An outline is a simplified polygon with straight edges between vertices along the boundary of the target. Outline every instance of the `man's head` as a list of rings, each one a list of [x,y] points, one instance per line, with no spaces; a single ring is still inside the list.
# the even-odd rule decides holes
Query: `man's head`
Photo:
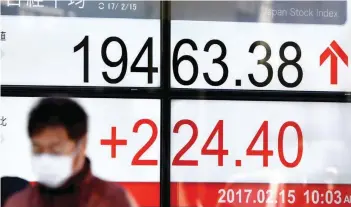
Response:
[[[74,101],[67,98],[45,98],[40,100],[38,104],[32,109],[29,115],[28,128],[29,137],[31,138],[33,157],[33,170],[37,173],[39,181],[51,187],[58,187],[71,176],[81,170],[84,164],[85,157],[86,141],[88,122],[88,118],[83,108]]]

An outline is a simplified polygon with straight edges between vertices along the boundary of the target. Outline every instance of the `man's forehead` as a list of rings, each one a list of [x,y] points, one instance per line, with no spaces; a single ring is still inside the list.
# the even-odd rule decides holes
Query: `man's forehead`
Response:
[[[43,129],[32,137],[32,141],[35,143],[40,142],[40,143],[47,142],[59,142],[67,140],[69,140],[68,134],[67,134],[66,130],[62,127],[48,127],[44,129]]]
[[[32,142],[35,144],[50,143],[50,144],[63,142],[66,140],[63,138],[58,137],[60,136],[37,136],[32,138]]]

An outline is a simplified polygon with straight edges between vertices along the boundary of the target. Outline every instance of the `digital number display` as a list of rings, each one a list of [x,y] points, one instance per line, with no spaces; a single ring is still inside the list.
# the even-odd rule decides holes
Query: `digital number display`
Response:
[[[344,157],[351,156],[348,147],[351,143],[348,137],[351,132],[346,125],[351,121],[351,117],[348,112],[351,105],[347,103],[277,102],[249,101],[173,100],[172,104],[171,163],[172,197],[174,206],[193,206],[197,202],[204,206],[229,206],[233,205],[250,206],[263,206],[269,203],[289,204],[303,206],[320,206],[336,204],[343,206],[350,206],[351,184],[351,162],[345,161]],[[181,199],[176,200],[177,196],[182,194],[187,203]]]
[[[30,163],[31,145],[26,128],[29,111],[35,102],[48,91],[72,94],[88,113],[90,122],[89,127],[87,155],[91,159],[93,174],[106,181],[122,185],[134,198],[140,207],[182,207],[263,207],[272,206],[295,207],[349,207],[351,203],[351,163],[347,158],[351,157],[350,103],[320,101],[340,101],[341,93],[347,97],[351,91],[351,22],[351,1],[183,1],[161,2],[154,1],[19,0],[1,1],[1,31],[0,35],[1,65],[1,82],[6,96],[1,98],[0,133],[0,160],[6,167],[0,169],[0,175],[15,176],[36,182]],[[218,92],[218,96],[206,97],[207,92]],[[293,94],[301,101],[293,100],[285,94]],[[161,150],[161,139],[165,147],[171,151]],[[142,94],[140,88],[153,92]],[[228,98],[228,91],[238,96]],[[17,93],[27,97],[15,97]]]
[[[348,20],[350,15],[350,6],[348,1],[250,1],[213,2],[172,2],[171,40],[172,54],[172,88],[201,89],[261,90],[302,91],[351,91],[350,79],[351,73],[349,62],[351,47],[346,34],[351,31],[351,25]]]
[[[37,5],[30,1],[12,1],[7,4],[3,2],[1,21],[5,39],[1,43],[2,84],[10,85],[83,86],[143,87],[159,87],[160,81],[160,35],[159,2],[99,1],[35,1]]]

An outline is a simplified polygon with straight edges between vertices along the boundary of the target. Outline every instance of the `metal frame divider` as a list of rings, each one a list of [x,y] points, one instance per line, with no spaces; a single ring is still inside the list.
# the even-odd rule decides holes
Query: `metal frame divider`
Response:
[[[171,68],[171,8],[171,2],[166,0],[167,1],[161,1],[161,10],[160,14],[161,24],[161,44],[160,42],[161,50],[161,59],[161,87],[162,91],[161,108],[161,130],[161,143],[160,150],[161,148],[160,157],[160,207],[171,207],[171,201],[170,199],[171,195],[170,169],[171,165],[170,163],[171,151],[171,101],[169,96],[171,88],[170,80],[171,74],[170,72]]]

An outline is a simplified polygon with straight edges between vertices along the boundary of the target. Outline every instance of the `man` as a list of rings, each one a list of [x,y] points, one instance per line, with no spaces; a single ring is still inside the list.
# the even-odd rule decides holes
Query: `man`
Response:
[[[13,195],[13,194],[22,190],[26,187],[27,187],[29,183],[25,180],[21,178],[17,177],[10,177],[6,176],[1,178],[1,206],[4,206],[5,203],[9,197]]]
[[[4,207],[127,207],[136,206],[134,202],[123,189],[115,184],[106,182],[92,175],[90,167],[90,161],[85,155],[87,140],[88,117],[83,108],[71,99],[59,98],[44,98],[30,112],[28,124],[28,133],[31,140],[32,148],[32,162],[33,172],[37,175],[38,185],[28,187],[10,198],[6,203]]]

